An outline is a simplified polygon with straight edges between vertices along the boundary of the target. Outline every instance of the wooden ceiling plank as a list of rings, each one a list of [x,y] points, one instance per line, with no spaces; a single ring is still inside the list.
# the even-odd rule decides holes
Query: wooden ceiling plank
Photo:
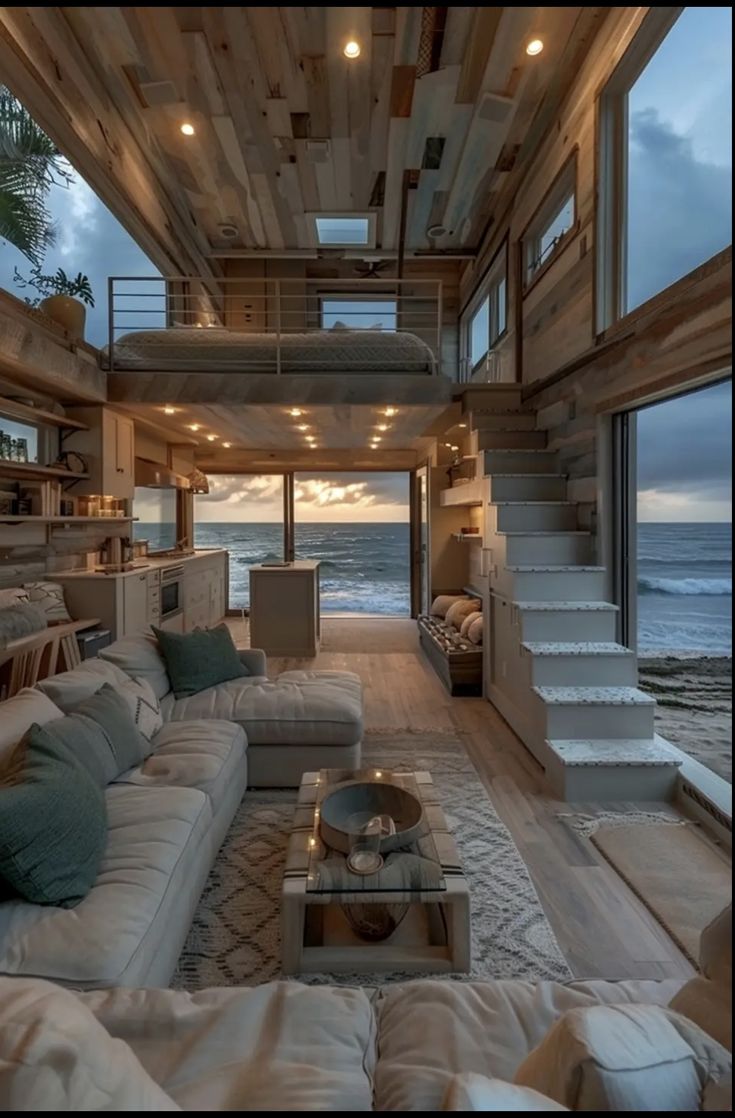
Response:
[[[319,188],[315,171],[317,165],[310,161],[306,154],[306,140],[294,140],[294,146],[300,182],[301,193],[304,207],[307,212],[314,212],[319,210],[320,206]]]
[[[392,118],[389,127],[388,152],[382,227],[382,248],[395,250],[398,246],[404,165],[406,146],[410,122],[409,118]]]
[[[467,54],[470,31],[472,27],[474,12],[472,7],[453,5],[448,7],[440,61],[442,67],[462,64]]]
[[[371,8],[353,8],[352,34],[362,47],[360,57],[347,65],[348,112],[350,144],[350,169],[352,192],[352,205],[359,210],[368,208],[372,186],[369,163],[370,140],[372,51]]]
[[[492,50],[499,25],[503,16],[509,9],[500,7],[475,7],[473,11],[472,27],[469,36],[457,90],[457,102],[463,104],[475,104]]]
[[[421,30],[423,6],[400,6],[396,8],[394,64],[398,66],[415,66],[417,61]]]
[[[314,164],[314,171],[319,199],[319,205],[315,208],[328,212],[336,210],[338,206],[338,197],[335,179],[335,166],[334,161],[331,157],[326,162]]]
[[[312,138],[328,138],[330,134],[330,107],[328,70],[325,55],[304,56],[303,62],[307,93],[307,100],[310,123],[310,130]]]
[[[245,210],[255,247],[266,247],[267,242],[261,214],[254,195],[252,183],[244,160],[232,117],[228,115],[212,116],[212,123],[224,155],[235,177],[240,184],[245,196]]]
[[[182,32],[182,39],[188,55],[190,68],[193,72],[195,79],[201,87],[208,110],[213,116],[220,116],[226,114],[226,108],[224,96],[209,48],[207,37],[202,30],[192,32]]]
[[[394,47],[394,39],[392,35],[379,34],[373,36],[372,49],[371,86],[372,109],[370,123],[369,158],[371,186],[379,172],[385,172],[390,114],[390,101]]]

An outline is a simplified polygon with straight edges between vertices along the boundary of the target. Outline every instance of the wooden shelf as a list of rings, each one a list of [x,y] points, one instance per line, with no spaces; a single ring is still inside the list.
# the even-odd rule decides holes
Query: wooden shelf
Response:
[[[0,413],[9,417],[25,420],[29,420],[33,423],[42,424],[76,430],[89,430],[87,425],[76,420],[39,408],[32,407],[17,401],[11,400],[0,396]]]
[[[483,505],[483,491],[484,479],[479,478],[439,491],[439,502],[442,507],[477,507]]]
[[[70,480],[84,480],[91,476],[87,473],[76,473],[60,467],[43,466],[33,463],[24,463],[0,459],[0,476],[7,476],[31,479],[36,478],[54,478]]]
[[[452,533],[453,537],[459,541],[465,542],[466,541],[476,541],[482,543],[482,536],[478,533],[471,533],[455,532],[457,533]]]
[[[5,516],[0,513],[0,524],[30,523],[34,524],[54,524],[69,523],[84,524],[101,523],[105,524],[114,523],[128,523],[138,519],[130,516],[118,517],[84,516],[53,516],[13,515]]]

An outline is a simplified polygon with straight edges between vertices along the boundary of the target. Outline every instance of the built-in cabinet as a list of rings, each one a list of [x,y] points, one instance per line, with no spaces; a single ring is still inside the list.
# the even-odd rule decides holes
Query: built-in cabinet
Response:
[[[226,563],[227,557],[226,553],[221,552],[203,557],[196,557],[185,564],[183,582],[184,623],[186,632],[198,627],[205,627],[216,624],[221,621],[225,613]]]
[[[64,441],[64,450],[76,452],[83,456],[87,464],[89,477],[76,485],[75,495],[98,495],[129,500],[133,498],[134,484],[134,459],[135,451],[134,426],[131,418],[106,407],[85,407],[70,410],[72,417],[86,424],[89,430],[71,432]]]

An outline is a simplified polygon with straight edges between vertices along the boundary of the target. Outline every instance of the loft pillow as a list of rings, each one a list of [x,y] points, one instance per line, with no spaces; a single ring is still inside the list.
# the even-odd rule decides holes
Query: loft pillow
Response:
[[[62,742],[33,724],[0,774],[0,878],[27,901],[67,908],[76,905],[86,896],[96,879],[106,842],[107,826],[104,794],[99,784]]]
[[[54,720],[37,729],[35,740],[43,742],[49,750],[55,744],[66,749],[80,765],[84,767],[98,786],[104,788],[121,774],[140,764],[151,752],[150,742],[139,732],[134,721],[129,701],[109,684],[104,684],[100,690],[77,705],[72,712],[63,718]]]
[[[165,631],[152,626],[164,660],[176,699],[184,698],[233,679],[244,677],[251,674],[240,659],[229,629],[224,623],[213,628],[197,629],[190,633],[182,634]]]

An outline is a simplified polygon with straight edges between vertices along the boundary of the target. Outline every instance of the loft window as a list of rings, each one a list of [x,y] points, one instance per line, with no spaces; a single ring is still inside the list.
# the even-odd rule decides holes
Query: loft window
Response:
[[[397,301],[393,299],[374,299],[358,295],[334,296],[326,296],[321,299],[322,329],[339,328],[339,324],[354,329],[380,329],[386,331],[395,331],[397,324]]]
[[[466,363],[470,372],[474,372],[505,333],[507,326],[507,252],[505,244],[501,251],[493,261],[485,279],[478,289],[464,319],[464,348]]]
[[[605,329],[711,259],[732,242],[732,163],[730,130],[732,11],[730,7],[651,8],[602,93],[600,104],[599,196],[597,250],[598,329]]]
[[[572,159],[566,165],[528,227],[522,239],[524,266],[524,282],[526,287],[554,259],[566,241],[576,222],[576,160]]]
[[[376,241],[376,225],[375,214],[327,214],[314,213],[307,215],[311,220],[316,245],[327,247],[351,247],[374,248]]]

